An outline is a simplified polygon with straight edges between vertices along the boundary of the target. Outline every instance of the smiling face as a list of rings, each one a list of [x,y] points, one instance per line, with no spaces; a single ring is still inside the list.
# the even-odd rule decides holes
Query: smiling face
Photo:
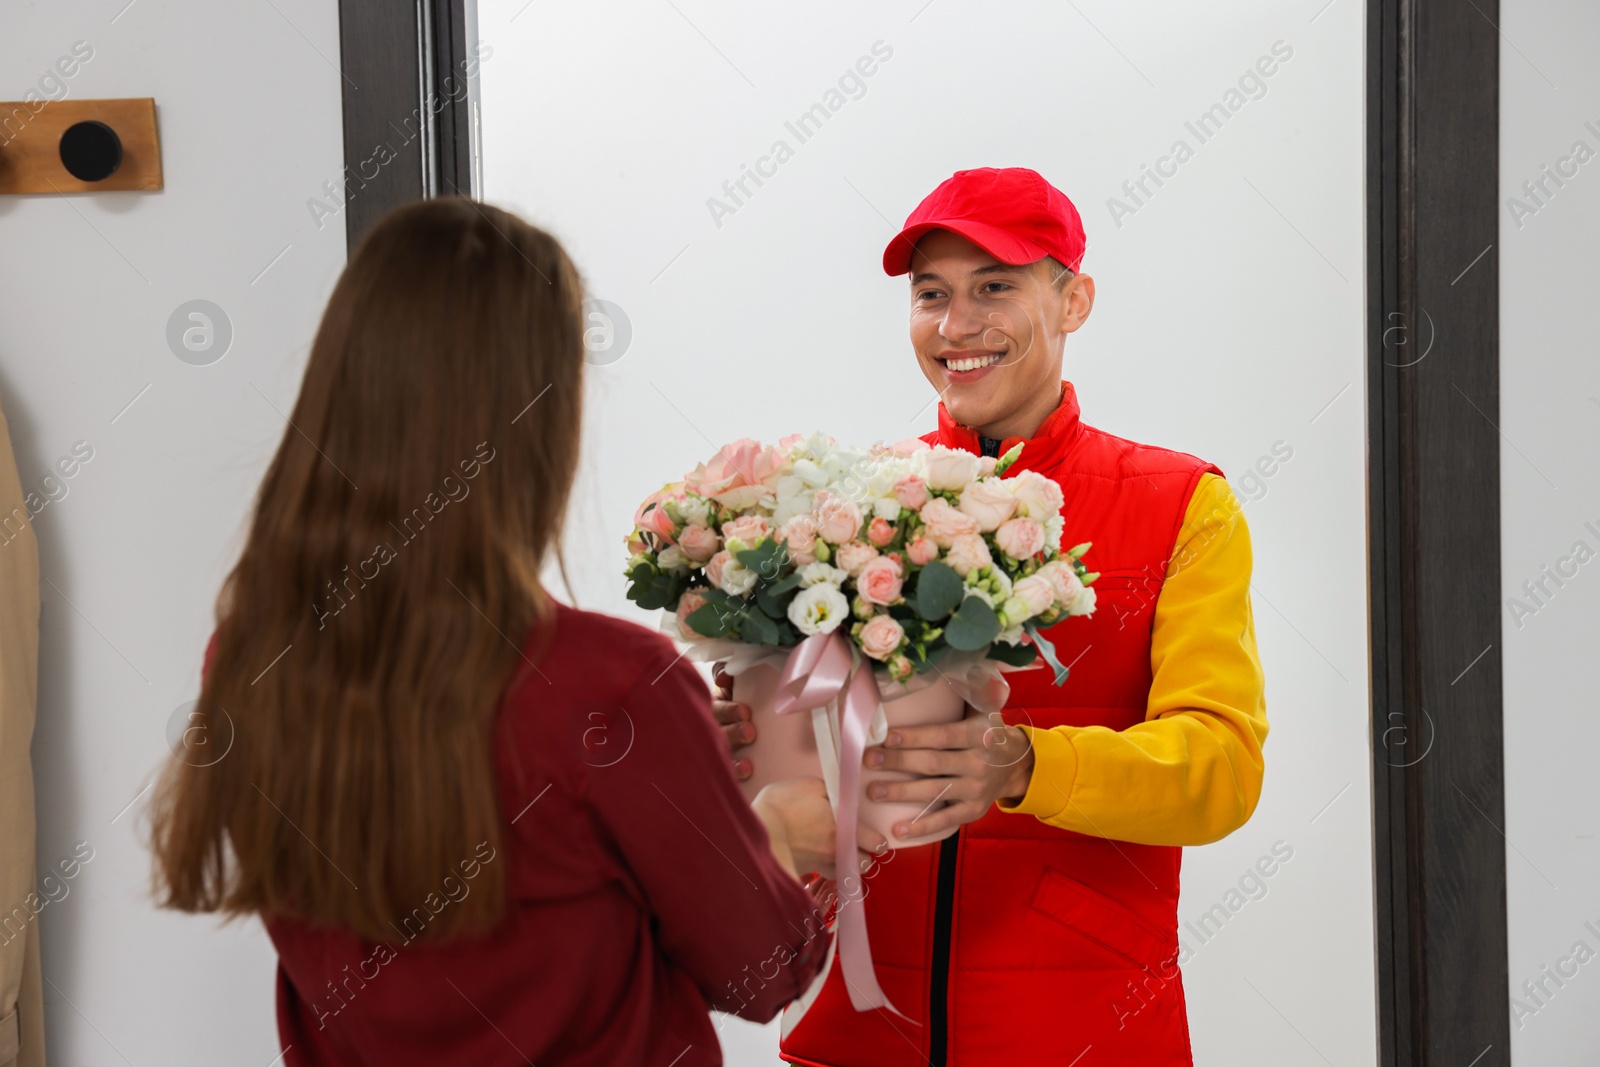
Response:
[[[1095,297],[1093,279],[1081,273],[1053,283],[1058,268],[1050,258],[1018,267],[1000,262],[973,242],[947,230],[934,230],[919,240],[912,258],[910,336],[921,368],[954,419],[988,437],[1031,436],[1059,402],[1064,339],[1087,319]]]

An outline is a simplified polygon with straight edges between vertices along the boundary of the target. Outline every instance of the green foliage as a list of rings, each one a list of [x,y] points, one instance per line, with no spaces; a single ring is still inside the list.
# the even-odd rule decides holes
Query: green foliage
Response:
[[[977,651],[995,640],[1001,629],[998,618],[993,608],[978,596],[969,596],[963,600],[945,628],[944,637],[949,646],[960,651]]]
[[[920,569],[918,576],[914,606],[917,613],[922,619],[933,621],[941,620],[957,609],[965,594],[964,582],[960,575],[947,564],[935,560]]]
[[[990,647],[986,657],[1017,667],[1026,667],[1035,661],[1038,656],[1038,650],[1035,645],[1025,644],[1014,645],[997,642]]]
[[[686,583],[686,577],[661,570],[648,562],[640,562],[629,573],[630,585],[627,591],[627,597],[646,609],[663,609],[675,604]]]

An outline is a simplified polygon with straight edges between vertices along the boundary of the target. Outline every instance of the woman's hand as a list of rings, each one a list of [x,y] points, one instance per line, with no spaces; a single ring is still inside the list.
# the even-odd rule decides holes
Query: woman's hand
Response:
[[[732,754],[735,773],[740,781],[748,780],[753,772],[751,761],[737,755],[739,749],[746,747],[756,739],[756,729],[751,719],[751,711],[749,707],[731,700],[732,679],[724,672],[721,663],[713,664],[713,678],[717,687],[714,693],[713,706],[714,716],[722,728]]]
[[[815,872],[831,879],[836,877],[836,822],[823,780],[814,777],[799,777],[773,783],[763,788],[751,804],[768,826],[775,853],[782,863],[786,851],[796,877]],[[879,833],[863,823],[857,823],[858,865],[865,867],[874,856],[882,856],[889,844]]]
[[[818,872],[831,876],[835,843],[835,820],[823,780],[812,777],[799,777],[772,783],[764,787],[752,802],[752,806],[767,824],[775,853],[781,862],[788,853],[793,874],[798,877],[806,872]]]

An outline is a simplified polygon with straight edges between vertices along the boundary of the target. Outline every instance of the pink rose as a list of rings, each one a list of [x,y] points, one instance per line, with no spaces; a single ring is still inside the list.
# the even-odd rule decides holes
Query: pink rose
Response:
[[[798,566],[803,566],[816,561],[814,550],[817,526],[815,519],[808,514],[795,516],[782,525],[778,533],[779,538],[784,541],[790,559]]]
[[[1071,605],[1085,589],[1071,564],[1063,560],[1054,560],[1047,563],[1036,572],[1036,576],[1043,578],[1049,582],[1056,602],[1062,606]]]
[[[710,559],[721,546],[721,540],[715,531],[709,527],[692,525],[685,528],[679,539],[679,546],[686,557],[697,563],[703,563]]]
[[[966,533],[954,538],[945,561],[964,578],[970,571],[983,568],[992,564],[992,557],[982,536],[976,533]]]
[[[777,449],[763,446],[753,439],[744,438],[725,446],[708,462],[699,464],[685,479],[684,488],[703,497],[714,499],[725,506],[736,510],[751,507],[775,488],[778,475],[785,462],[783,453]]]
[[[980,477],[989,477],[993,474],[998,464],[998,457],[986,456],[982,456],[980,462]]]
[[[1020,560],[1028,559],[1041,551],[1045,545],[1046,532],[1042,523],[1033,518],[1021,517],[1011,519],[1001,525],[995,532],[996,542],[1004,553],[1013,559]]]
[[[937,558],[939,550],[937,544],[928,538],[919,534],[907,546],[907,553],[911,561],[918,566],[923,566]]]
[[[864,655],[876,660],[885,660],[898,649],[904,638],[904,630],[899,622],[887,614],[878,614],[869,619],[862,628],[858,639]]]
[[[896,525],[881,517],[875,517],[868,526],[868,540],[874,545],[881,548],[889,544],[894,538],[897,532]]]
[[[1027,606],[1029,616],[1037,616],[1050,609],[1056,598],[1054,590],[1049,580],[1036,573],[1017,581],[1013,586],[1012,595],[1021,599]]]
[[[980,457],[974,453],[942,447],[933,447],[926,460],[926,480],[929,487],[937,490],[958,491],[979,477],[981,466]]]
[[[722,588],[722,573],[724,568],[733,558],[727,550],[720,550],[715,553],[706,564],[705,568],[707,576],[711,583],[718,588]]]
[[[878,550],[871,545],[859,540],[850,540],[839,546],[833,560],[833,564],[853,577],[857,576],[867,564],[879,556]]]
[[[910,510],[919,510],[927,503],[929,496],[926,484],[921,478],[915,475],[905,475],[896,481],[893,488],[893,495],[901,506]]]
[[[904,457],[926,450],[932,447],[926,442],[916,437],[899,440],[890,446],[890,450],[894,455]]]
[[[879,606],[889,606],[901,597],[903,573],[900,563],[891,557],[880,556],[866,565],[856,577],[859,596],[868,603]]]
[[[739,539],[747,548],[753,547],[764,538],[770,535],[772,528],[769,521],[759,514],[746,514],[723,524],[722,533],[725,539]]]
[[[1017,507],[1017,500],[1007,489],[996,481],[982,480],[968,486],[961,494],[958,506],[961,511],[973,517],[977,522],[980,531],[986,532],[994,530],[1013,515]]]
[[[854,539],[860,532],[863,516],[860,508],[853,500],[825,491],[819,491],[813,512],[817,525],[817,533],[824,541],[838,545]]]
[[[924,525],[924,532],[941,547],[948,548],[956,537],[966,534],[975,534],[979,532],[977,521],[941,498],[933,498],[920,510],[919,515]]]
[[[682,637],[686,640],[701,640],[706,639],[688,624],[688,616],[706,602],[703,593],[697,589],[686,590],[681,596],[676,611],[676,620]]]

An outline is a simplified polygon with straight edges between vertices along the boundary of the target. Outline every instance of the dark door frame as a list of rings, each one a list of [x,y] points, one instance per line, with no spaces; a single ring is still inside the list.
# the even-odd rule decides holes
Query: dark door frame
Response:
[[[1383,1067],[1510,1064],[1505,857],[1500,607],[1494,595],[1500,581],[1498,255],[1499,0],[1367,0],[1367,320],[1373,796],[1379,1061]]]
[[[1499,589],[1498,282],[1498,0],[1366,0],[1367,377],[1372,789],[1377,1017],[1380,1067],[1491,1067],[1510,1063],[1506,919],[1500,617],[1498,602],[1481,591]],[[472,164],[476,126],[460,77],[476,54],[469,46],[467,0],[415,0],[411,5],[340,0],[344,90],[347,237],[352,247],[372,222],[396,205],[425,196],[476,193]]]
[[[467,75],[476,71],[477,52],[468,40],[469,9],[466,0],[414,0],[410,3],[340,0],[344,149],[343,203],[348,247],[352,249],[371,224],[397,205],[439,195],[478,195],[471,161],[476,139]]]

